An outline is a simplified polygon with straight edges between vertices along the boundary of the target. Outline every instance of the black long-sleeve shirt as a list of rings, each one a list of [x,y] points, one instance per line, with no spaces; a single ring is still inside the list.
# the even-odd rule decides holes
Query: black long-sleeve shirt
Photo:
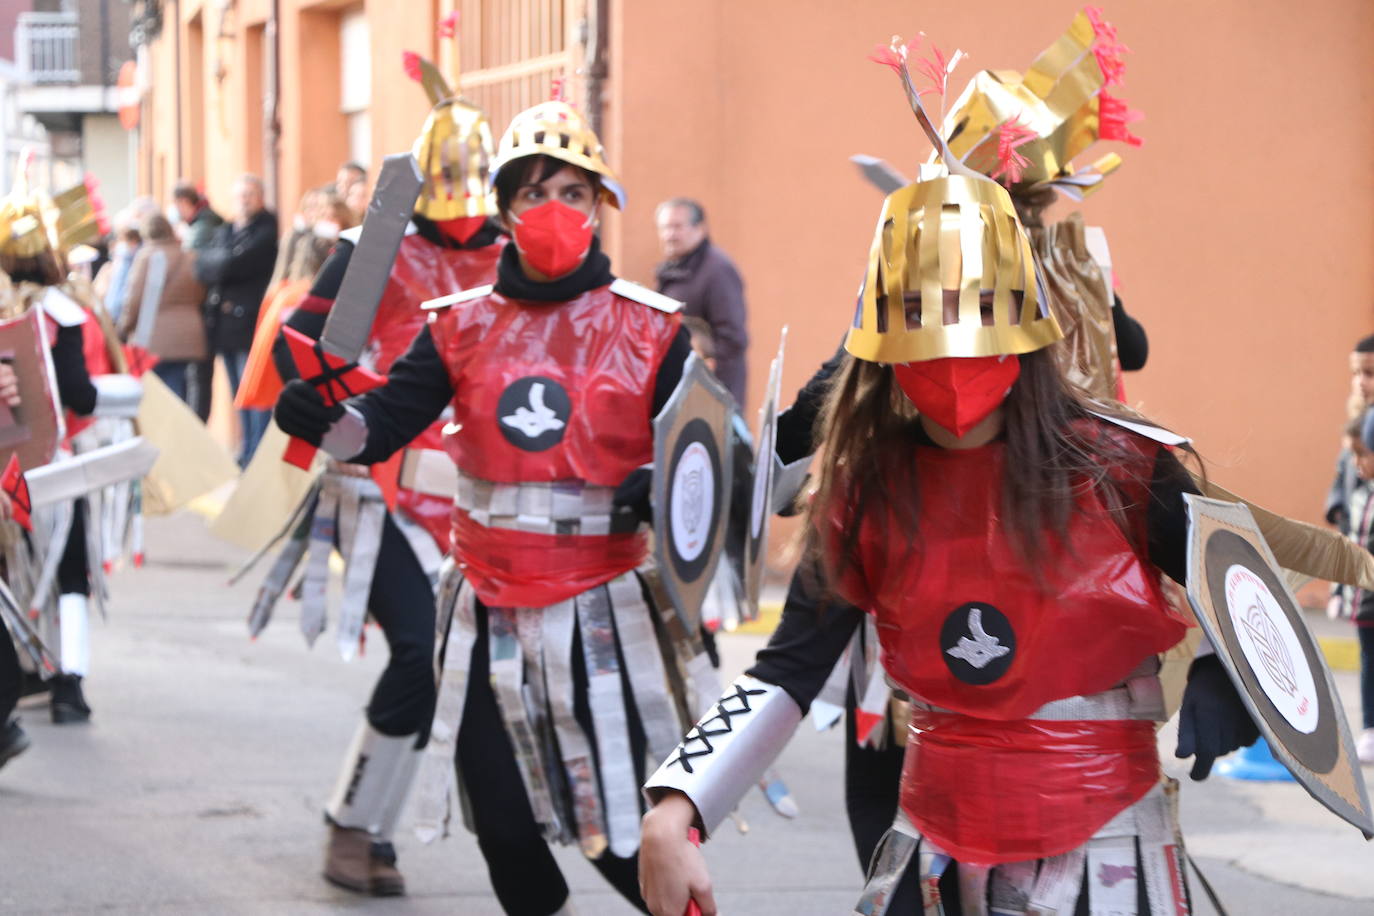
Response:
[[[383,461],[412,441],[437,418],[454,396],[446,366],[437,350],[429,327],[423,327],[405,354],[391,366],[386,385],[348,402],[361,413],[368,427],[366,446],[350,461],[364,465]],[[607,258],[596,243],[581,267],[572,274],[549,283],[534,283],[525,277],[519,266],[514,246],[507,246],[498,265],[497,292],[528,301],[563,302],[614,281]],[[652,414],[657,414],[676,388],[691,350],[689,334],[680,327],[661,361],[655,377]]]
[[[82,325],[75,325],[70,327],[60,326],[51,349],[59,399],[63,407],[69,409],[79,416],[88,416],[94,412],[97,399],[97,391],[91,380],[85,359]]]

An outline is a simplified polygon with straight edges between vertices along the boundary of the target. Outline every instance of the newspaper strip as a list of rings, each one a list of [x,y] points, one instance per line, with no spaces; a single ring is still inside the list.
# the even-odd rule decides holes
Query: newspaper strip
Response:
[[[668,681],[653,625],[651,609],[645,599],[640,579],[631,571],[612,580],[607,585],[615,617],[615,627],[618,634],[636,709],[641,721],[651,757],[655,760],[665,760],[673,751],[690,724],[679,718],[668,691]]]
[[[343,660],[351,660],[358,651],[366,618],[387,512],[379,490],[370,478],[347,478],[343,484],[347,496],[342,512],[351,519],[347,541],[343,595],[337,627],[337,644]]]
[[[884,916],[888,911],[892,896],[916,856],[922,838],[899,807],[894,824],[883,837],[871,861],[864,890],[854,911],[857,916]]]
[[[1109,914],[1113,916],[1137,916],[1137,884],[1140,878],[1136,862],[1136,843],[1134,836],[1093,838],[1087,845],[1087,887],[1090,914]]]
[[[606,588],[600,586],[576,595],[575,601],[588,686],[588,698],[597,747],[602,794],[605,801],[609,850],[618,857],[627,858],[633,855],[639,843],[640,798],[637,773],[630,747],[626,698],[623,693],[609,593]]]
[[[249,616],[249,630],[251,638],[256,638],[270,622],[276,604],[285,590],[306,552],[313,523],[313,516],[318,504],[320,486],[318,482],[308,492],[293,514],[284,532],[270,543],[274,544],[284,535],[288,539],[259,589]],[[230,585],[247,571],[255,561],[255,556],[231,578]]]
[[[1043,860],[1038,877],[1033,889],[1031,903],[1027,910],[1027,916],[1053,916],[1065,912],[1074,912],[1082,888],[1086,854],[1082,846],[1064,853]]]
[[[512,608],[491,607],[488,611],[491,686],[502,714],[535,819],[547,837],[557,833],[557,825],[538,744],[525,709],[522,685],[523,675],[523,654],[515,630],[515,612]]]
[[[1034,861],[1023,861],[998,865],[992,872],[989,885],[989,916],[1024,916],[1029,906],[1038,864]]]
[[[596,768],[588,737],[574,716],[573,701],[572,649],[576,624],[575,599],[567,599],[543,609],[544,673],[553,722],[572,799],[572,808],[581,849],[588,859],[600,858],[608,846],[605,818]]]
[[[326,596],[329,574],[329,560],[335,545],[337,531],[338,493],[326,483],[321,489],[319,500],[312,520],[304,578],[301,584],[301,607],[300,626],[308,645],[312,646],[326,626]]]
[[[417,781],[416,798],[415,832],[422,842],[428,843],[447,833],[455,780],[456,747],[465,704],[472,655],[476,640],[476,600],[474,591],[454,565],[449,564],[441,581],[440,596],[437,605],[440,619],[446,619],[446,629],[437,634],[436,647],[442,647],[442,668],[430,738],[424,750]]]

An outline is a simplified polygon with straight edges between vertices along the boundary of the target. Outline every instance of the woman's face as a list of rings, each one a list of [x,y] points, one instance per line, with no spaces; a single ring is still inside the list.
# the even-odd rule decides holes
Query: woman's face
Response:
[[[523,183],[517,188],[509,206],[509,213],[517,217],[529,210],[554,199],[589,216],[594,214],[598,203],[596,192],[581,170],[570,166],[565,166],[541,181],[536,182],[532,180]]]

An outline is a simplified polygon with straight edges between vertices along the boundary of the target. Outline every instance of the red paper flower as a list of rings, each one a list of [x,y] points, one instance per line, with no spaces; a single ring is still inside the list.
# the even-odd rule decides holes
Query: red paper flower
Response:
[[[409,78],[417,82],[422,82],[421,58],[415,51],[403,51],[403,67],[406,74]]]
[[[989,175],[994,180],[1005,178],[1004,184],[1010,186],[1020,181],[1030,161],[1018,152],[1017,148],[1038,137],[1037,133],[1021,124],[1018,118],[1004,123],[997,129],[997,154],[998,168]]]
[[[436,27],[436,31],[439,38],[456,38],[461,17],[460,11],[455,9],[450,14],[438,21]]]

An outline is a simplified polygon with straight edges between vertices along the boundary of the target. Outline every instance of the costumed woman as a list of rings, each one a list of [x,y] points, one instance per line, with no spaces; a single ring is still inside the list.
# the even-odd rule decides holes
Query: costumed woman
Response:
[[[1081,169],[1073,163],[1099,140],[1141,145],[1127,123],[1138,116],[1108,90],[1121,83],[1125,65],[1115,28],[1096,9],[1087,8],[1076,15],[1068,28],[1024,72],[982,70],[973,77],[943,118],[942,134],[961,162],[1006,187],[1029,239],[1049,304],[1066,337],[1055,347],[1069,381],[1095,398],[1110,401],[1123,397],[1122,372],[1142,369],[1148,357],[1148,336],[1114,292],[1111,259],[1102,229],[1085,225],[1079,212],[1047,225],[1044,212],[1061,195],[1076,201],[1096,192],[1122,162],[1118,152],[1105,153]],[[818,728],[835,721],[844,706],[846,810],[861,865],[864,869],[896,812],[908,707],[891,689],[881,665],[876,631],[871,618],[856,633],[851,648],[827,681],[810,713]],[[796,404],[779,417],[777,452],[784,465],[802,461],[815,447],[813,426],[827,382],[838,363],[838,354],[799,392]],[[787,603],[810,613],[826,596],[819,562],[800,566],[789,588]],[[888,191],[907,183],[890,168],[861,156],[865,175]],[[953,64],[943,71],[945,81],[953,71]],[[943,98],[944,85],[931,86]]]
[[[257,597],[249,626],[259,632],[298,566],[305,560],[302,624],[311,643],[324,627],[328,556],[337,546],[345,557],[344,592],[336,626],[340,651],[349,659],[357,651],[366,614],[379,624],[390,648],[387,666],[378,680],[325,810],[329,829],[323,876],[333,884],[362,893],[396,895],[406,892],[392,838],[430,732],[434,708],[434,586],[449,543],[449,518],[454,494],[452,463],[442,449],[446,411],[389,443],[395,459],[371,465],[333,460],[293,519],[286,543]],[[497,210],[486,184],[493,143],[484,113],[441,87],[413,150],[426,180],[390,271],[362,362],[383,375],[394,367],[426,323],[425,299],[491,284],[506,238],[493,218]],[[284,322],[286,327],[318,339],[353,257],[360,230],[346,230],[306,296]],[[271,373],[292,380],[300,375],[284,338],[277,339]],[[271,379],[258,378],[255,386],[271,385]]]
[[[1026,912],[1074,913],[1080,900],[1095,907],[1126,899],[1142,913],[1178,913],[1179,839],[1172,782],[1161,778],[1154,724],[1165,715],[1158,656],[1180,641],[1190,625],[1162,595],[1160,575],[1184,579],[1189,477],[1167,445],[1180,440],[1150,426],[1122,427],[1110,405],[1091,401],[1067,384],[1051,345],[1063,338],[1037,277],[1031,249],[1006,189],[954,160],[926,116],[901,56],[893,56],[911,105],[951,173],[897,189],[884,203],[854,321],[820,420],[824,447],[808,516],[827,579],[844,600],[875,618],[887,675],[912,701],[898,818],[875,854],[859,912],[921,913],[938,896],[945,913]],[[692,897],[708,916],[715,911],[703,858],[685,839],[690,827],[713,831],[757,769],[781,749],[860,622],[860,611],[839,606],[785,618],[766,649],[645,785],[656,805],[643,822],[642,882],[653,913],[678,916]],[[1205,777],[1215,757],[1253,741],[1258,732],[1217,659],[1204,656],[1192,664],[1183,702],[1178,754],[1195,757],[1193,776]],[[1087,855],[1122,867],[1107,885],[1083,866]]]
[[[663,606],[655,602],[643,510],[616,505],[615,489],[653,460],[651,421],[677,386],[691,347],[672,300],[615,277],[595,235],[603,205],[622,206],[624,193],[579,111],[557,99],[519,113],[503,136],[490,170],[499,212],[514,241],[502,251],[495,284],[430,302],[435,313],[379,389],[332,409],[303,381],[288,383],[277,405],[280,428],[355,464],[382,462],[450,408],[443,442],[457,469],[457,493],[452,514],[452,565],[441,582],[438,603],[441,680],[434,723],[420,778],[416,823],[426,836],[443,830],[455,773],[468,824],[477,836],[497,898],[507,913],[571,913],[570,892],[546,843],[576,841],[596,869],[632,904],[643,909],[637,882],[641,780],[648,753],[672,747],[688,706],[672,658],[665,667]]]

